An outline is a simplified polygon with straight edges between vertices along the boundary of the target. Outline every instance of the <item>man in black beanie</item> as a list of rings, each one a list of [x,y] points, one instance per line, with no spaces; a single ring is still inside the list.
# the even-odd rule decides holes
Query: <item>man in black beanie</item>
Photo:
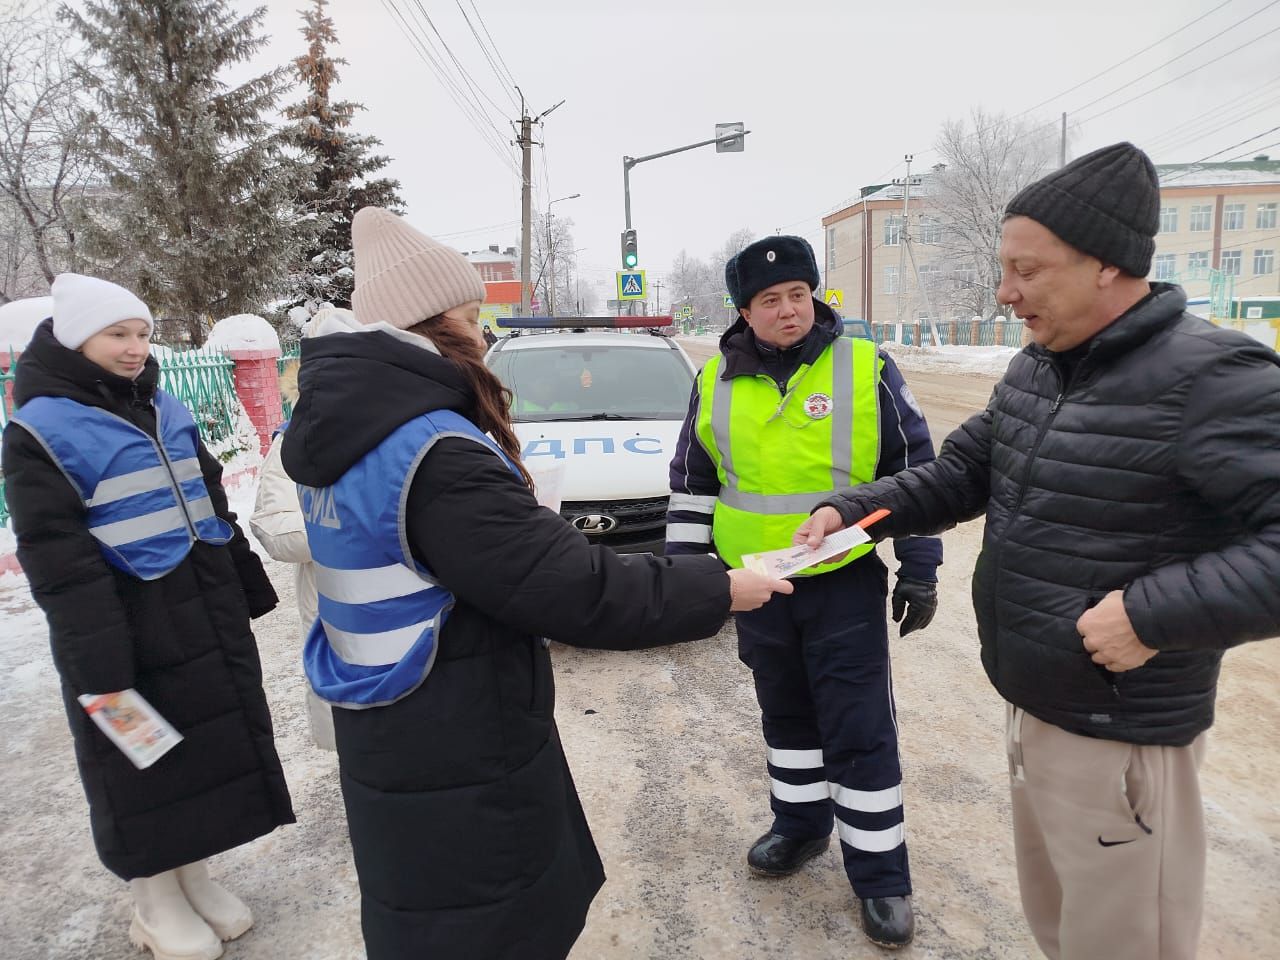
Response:
[[[820,279],[812,248],[800,237],[774,236],[752,243],[726,264],[726,285],[740,315],[698,377],[672,465],[666,554],[716,552],[729,567],[743,567],[745,554],[789,547],[795,527],[816,504],[846,484],[870,481],[934,458],[927,425],[895,364],[870,341],[843,337],[840,317],[813,296]],[[867,937],[883,946],[898,947],[911,942],[914,927],[885,612],[887,570],[869,544],[796,576],[795,593],[736,621],[740,657],[753,671],[767,754],[773,823],[748,851],[748,865],[758,876],[784,877],[827,849],[834,825]],[[892,606],[903,636],[928,625],[936,609],[936,567],[941,561],[941,543],[930,537],[895,542],[899,566]]]
[[[986,409],[951,434],[936,461],[834,497],[797,531],[797,540],[812,543],[879,507],[894,511],[872,529],[877,536],[934,533],[986,513],[985,543],[972,580],[984,668],[1007,705],[1007,737],[1017,869],[1025,915],[1044,953],[1055,960],[1192,960],[1196,954],[1203,900],[1205,831],[1198,780],[1224,649],[1280,632],[1280,357],[1257,341],[1188,314],[1180,287],[1146,281],[1158,225],[1159,187],[1154,167],[1138,148],[1124,142],[1091,153],[1022,190],[1009,204],[1003,228],[999,299],[1025,321],[1034,343],[1014,357]]]

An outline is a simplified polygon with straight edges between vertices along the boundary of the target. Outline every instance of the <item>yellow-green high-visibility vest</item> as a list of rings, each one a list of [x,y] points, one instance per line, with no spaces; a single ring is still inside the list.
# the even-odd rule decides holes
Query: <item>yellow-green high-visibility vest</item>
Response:
[[[713,540],[716,552],[730,567],[742,568],[742,554],[791,547],[793,534],[815,506],[838,489],[874,480],[879,454],[880,429],[878,403],[880,364],[876,345],[868,340],[840,337],[810,365],[802,365],[789,379],[782,395],[775,381],[765,373],[721,379],[722,355],[712,357],[700,373],[701,404],[695,430],[716,466],[721,488],[713,514]],[[804,576],[832,571],[873,550],[872,544],[854,548],[844,560],[811,567]]]

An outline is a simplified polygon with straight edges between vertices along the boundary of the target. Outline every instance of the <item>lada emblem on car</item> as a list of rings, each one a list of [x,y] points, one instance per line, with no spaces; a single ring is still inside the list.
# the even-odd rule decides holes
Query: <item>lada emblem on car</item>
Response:
[[[613,517],[605,515],[580,515],[572,519],[571,523],[575,528],[588,535],[600,535],[613,531],[618,525],[618,521]]]

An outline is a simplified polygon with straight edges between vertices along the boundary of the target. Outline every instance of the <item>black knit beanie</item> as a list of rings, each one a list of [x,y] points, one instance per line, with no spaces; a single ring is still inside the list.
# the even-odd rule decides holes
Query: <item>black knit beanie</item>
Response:
[[[1157,173],[1147,154],[1125,141],[1091,152],[1024,188],[1008,204],[1004,217],[1024,216],[1039,222],[1069,245],[1135,277],[1145,277],[1149,273],[1159,224],[1160,191]]]
[[[805,281],[813,291],[819,287],[820,278],[815,256],[811,245],[801,237],[779,235],[768,237],[750,244],[726,263],[725,278],[728,291],[735,305],[740,308],[748,308],[753,296],[760,291],[776,284],[794,280]]]

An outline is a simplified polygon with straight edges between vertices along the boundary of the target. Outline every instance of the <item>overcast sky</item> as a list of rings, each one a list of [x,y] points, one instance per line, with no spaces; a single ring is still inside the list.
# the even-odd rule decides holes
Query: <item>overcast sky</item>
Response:
[[[573,219],[581,272],[606,296],[619,262],[619,234],[623,226],[622,157],[653,153],[712,137],[716,122],[741,121],[752,131],[741,154],[717,154],[709,147],[641,164],[632,171],[632,216],[649,281],[666,273],[679,250],[704,258],[738,228],[805,235],[821,254],[821,216],[857,196],[860,186],[904,175],[903,154],[914,153],[916,171],[938,162],[933,147],[941,124],[979,107],[1054,122],[1066,110],[1073,129],[1075,155],[1126,138],[1149,150],[1157,163],[1280,152],[1280,131],[1223,151],[1280,123],[1280,0],[1022,0],[917,0],[911,4],[821,0],[643,0],[332,0],[329,6],[346,60],[337,93],[366,105],[357,129],[382,138],[415,226],[463,250],[516,243],[520,228],[519,176],[511,122],[519,117],[518,96],[497,74],[510,71],[535,115],[564,100],[534,134],[534,206],[577,192],[582,197],[555,204],[555,215]],[[272,40],[253,66],[263,69],[301,53],[299,1],[271,0],[264,25]],[[488,118],[469,119],[413,42],[398,10],[453,84],[465,84],[449,54],[465,68]],[[471,28],[498,50],[491,67]],[[234,0],[246,12],[256,4]]]

